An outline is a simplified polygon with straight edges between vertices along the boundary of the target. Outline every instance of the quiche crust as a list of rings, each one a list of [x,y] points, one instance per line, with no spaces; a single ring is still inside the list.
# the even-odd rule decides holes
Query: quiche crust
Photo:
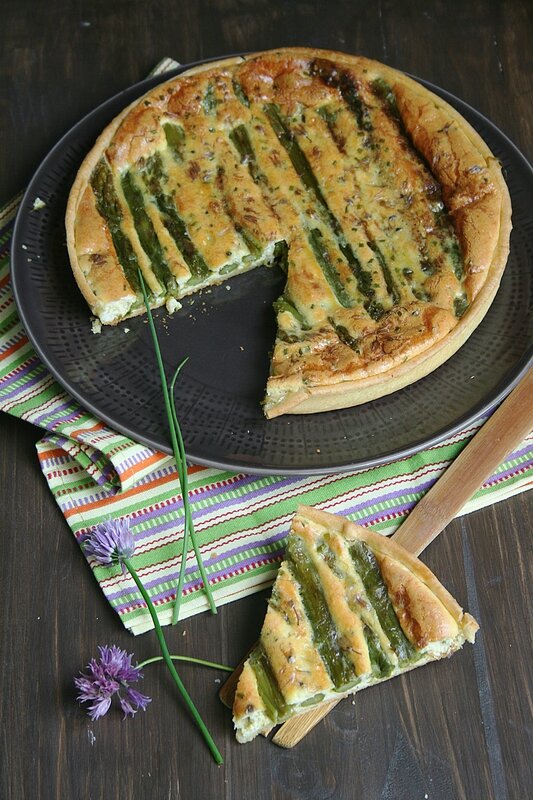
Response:
[[[92,312],[108,325],[144,312],[135,273],[140,268],[154,308],[274,260],[287,271],[286,290],[276,307],[278,327],[264,403],[265,416],[326,411],[361,404],[395,391],[429,374],[457,351],[481,322],[497,291],[509,252],[511,201],[499,164],[481,137],[452,106],[401,72],[366,58],[310,48],[288,48],[206,63],[163,83],[129,106],[105,129],[82,164],[70,194],[66,215],[67,243],[74,276]]]

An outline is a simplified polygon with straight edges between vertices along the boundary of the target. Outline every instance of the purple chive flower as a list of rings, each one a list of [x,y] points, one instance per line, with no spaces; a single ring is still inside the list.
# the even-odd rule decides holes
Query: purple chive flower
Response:
[[[109,520],[96,526],[84,541],[84,549],[87,554],[93,556],[100,564],[105,566],[117,563],[121,564],[122,572],[125,573],[124,559],[128,559],[133,555],[135,548],[134,538],[130,530],[130,521],[128,517],[116,520]]]
[[[88,713],[92,720],[96,720],[105,715],[110,708],[113,695],[117,696],[120,706],[125,716],[134,716],[139,709],[145,710],[151,699],[130,686],[129,684],[136,682],[143,677],[141,669],[131,665],[132,655],[114,645],[99,647],[100,660],[92,659],[87,667],[87,671],[74,679],[75,686],[80,691],[77,698],[80,703],[89,702]]]

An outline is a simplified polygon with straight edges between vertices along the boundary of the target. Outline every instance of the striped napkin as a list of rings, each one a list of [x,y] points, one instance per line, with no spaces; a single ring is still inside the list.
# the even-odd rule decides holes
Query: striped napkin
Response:
[[[162,624],[170,624],[180,566],[183,509],[174,459],[113,431],[85,410],[57,384],[36,355],[20,323],[11,290],[9,251],[13,223],[20,200],[20,196],[0,210],[0,409],[44,429],[46,433],[36,446],[40,465],[52,493],[78,542],[93,526],[107,519],[129,516],[136,543],[134,565],[154,603]],[[215,600],[219,606],[265,588],[273,582],[284,548],[289,521],[299,503],[314,505],[333,513],[340,513],[385,535],[393,533],[417,501],[428,490],[483,422],[482,418],[458,434],[414,456],[379,466],[338,475],[312,476],[255,476],[199,466],[189,466],[190,500],[197,538]],[[513,452],[463,510],[464,514],[516,494],[533,486],[533,433]],[[124,576],[119,568],[98,567],[91,558],[88,563],[107,599],[128,629],[137,635],[153,627],[146,606],[129,575]],[[192,549],[188,554],[181,612],[182,619],[209,608]],[[167,59],[157,69],[161,72],[177,64]]]

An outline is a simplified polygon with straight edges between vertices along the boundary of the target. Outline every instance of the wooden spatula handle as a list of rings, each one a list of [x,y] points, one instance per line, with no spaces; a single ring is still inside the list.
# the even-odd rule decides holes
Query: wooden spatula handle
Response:
[[[511,451],[514,447],[518,445],[533,428],[533,369],[531,369],[472,439],[425,496],[418,503],[393,537],[399,544],[418,556],[428,545],[457,515],[466,503]]]

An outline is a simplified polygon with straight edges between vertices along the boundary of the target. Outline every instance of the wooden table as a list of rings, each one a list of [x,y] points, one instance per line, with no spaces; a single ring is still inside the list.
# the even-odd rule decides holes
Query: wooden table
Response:
[[[107,605],[41,475],[34,450],[38,429],[0,414],[2,536],[0,540],[1,630],[1,799],[196,798],[324,800],[329,797],[392,800],[510,800],[532,796],[531,718],[528,709],[532,652],[527,635],[531,577],[531,494],[523,495],[457,521],[425,553],[426,562],[482,624],[478,641],[450,660],[429,666],[344,702],[295,750],[281,750],[263,739],[240,747],[233,738],[230,714],[216,699],[218,674],[186,666],[181,672],[225,756],[225,766],[216,768],[180,704],[163,668],[151,667],[142,688],[154,698],[150,710],[124,722],[118,713],[93,724],[76,703],[72,678],[103,643],[116,643],[143,659],[157,651],[152,634],[133,640]],[[88,3],[5,0],[2,13],[3,42],[0,73],[2,92],[0,182],[3,201],[24,187],[42,158],[63,132],[100,102],[144,76],[164,54],[185,62],[228,53],[287,45],[309,45],[365,54],[424,78],[463,98],[493,120],[531,160],[533,153],[533,15],[529,0],[501,2],[425,2],[285,0],[183,0],[179,2],[98,0]],[[235,664],[258,633],[267,598],[261,594],[221,609],[217,619],[204,614],[169,631],[171,650]]]

